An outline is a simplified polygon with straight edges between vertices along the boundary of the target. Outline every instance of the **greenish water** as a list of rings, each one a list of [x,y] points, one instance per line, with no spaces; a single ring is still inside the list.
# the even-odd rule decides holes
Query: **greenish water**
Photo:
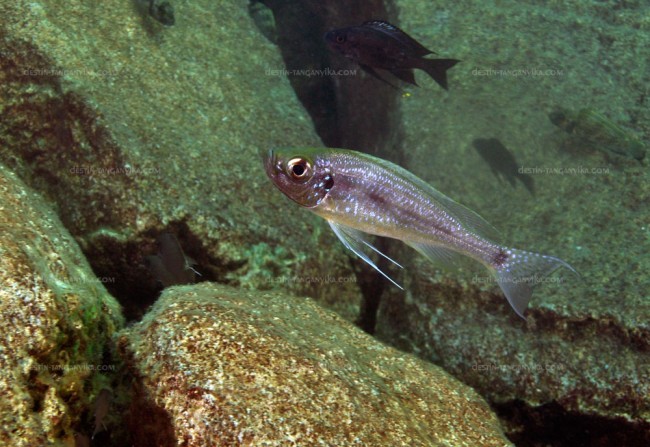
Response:
[[[433,3],[419,0],[363,1],[135,1],[110,3],[0,1],[0,160],[2,172],[0,235],[3,331],[8,335],[2,345],[0,384],[12,405],[0,407],[3,423],[0,439],[9,445],[174,445],[186,425],[167,389],[153,367],[159,353],[140,350],[135,331],[165,288],[204,281],[238,289],[225,309],[254,295],[263,309],[265,292],[309,298],[380,342],[441,368],[485,398],[510,442],[518,446],[650,446],[650,256],[648,149],[650,145],[650,5],[643,1],[499,2]],[[445,270],[396,240],[370,237],[368,241],[400,266],[368,249],[369,259],[403,288],[397,287],[342,245],[325,221],[287,198],[265,174],[261,153],[294,147],[341,148],[362,152],[401,166],[495,226],[500,245],[558,257],[575,269],[531,277],[536,290],[522,319],[512,310],[488,268],[465,266]],[[179,381],[179,402],[194,402],[207,385]],[[170,328],[159,342],[188,341],[182,330]],[[198,307],[183,314],[177,328],[207,314]],[[413,430],[420,445],[433,445],[425,424]],[[287,327],[299,327],[300,310],[267,318],[292,318]],[[333,411],[346,400],[342,396],[323,412]],[[327,367],[345,371],[345,358]],[[408,420],[415,410],[405,407],[398,412]],[[237,318],[273,313],[253,310]],[[156,415],[142,423],[139,411]],[[305,349],[314,335],[305,328]],[[270,329],[263,337],[284,339]],[[190,354],[178,362],[195,365]]]

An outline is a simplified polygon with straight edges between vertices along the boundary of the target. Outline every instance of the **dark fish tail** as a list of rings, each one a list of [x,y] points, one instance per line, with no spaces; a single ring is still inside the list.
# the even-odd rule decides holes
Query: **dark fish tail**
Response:
[[[418,68],[424,71],[442,87],[446,90],[448,89],[447,82],[447,76],[446,71],[461,61],[454,59],[426,59],[423,58],[419,59],[414,59],[413,68]]]
[[[518,175],[519,179],[530,193],[535,196],[535,192],[534,181],[533,177],[527,174],[522,174]]]
[[[576,271],[567,263],[559,258],[515,249],[509,249],[505,251],[507,257],[503,263],[496,268],[497,281],[506,296],[510,304],[518,315],[525,319],[524,312],[531,298],[534,287],[554,271],[563,266],[577,275]]]

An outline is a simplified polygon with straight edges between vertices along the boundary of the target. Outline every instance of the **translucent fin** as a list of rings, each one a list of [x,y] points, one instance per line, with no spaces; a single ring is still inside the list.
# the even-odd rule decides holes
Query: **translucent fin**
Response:
[[[510,304],[518,315],[525,319],[524,312],[531,298],[534,287],[554,271],[561,267],[565,267],[576,275],[580,276],[569,264],[558,258],[520,250],[512,249],[507,250],[508,260],[500,267],[496,271],[497,282],[503,291]]]
[[[397,174],[403,178],[411,182],[428,194],[436,201],[438,205],[453,217],[455,217],[465,228],[479,236],[494,242],[499,242],[501,238],[498,230],[477,213],[456,202],[452,199],[441,193],[432,186],[412,173],[390,162],[367,155],[369,161]]]
[[[450,249],[437,245],[431,245],[415,243],[407,243],[413,248],[437,265],[450,269],[456,269],[470,266],[473,262],[470,258]]]
[[[477,235],[494,242],[500,242],[501,237],[499,231],[482,217],[480,215],[441,193],[428,183],[405,169],[386,160],[380,159],[368,154],[360,153],[355,153],[356,156],[382,168],[410,182],[424,193],[429,194],[439,207],[446,211],[450,215],[456,218],[466,229]],[[346,176],[360,178],[361,174],[355,174],[347,173]]]
[[[352,228],[328,220],[328,222],[334,232],[344,245],[376,270],[387,279],[393,283],[394,285],[403,290],[403,288],[386,274],[380,270],[377,266],[362,250],[364,245],[369,247],[376,252],[401,268],[402,266],[370,244],[363,239],[363,233]]]
[[[501,237],[498,230],[477,213],[458,203],[431,187],[432,195],[447,209],[450,214],[458,219],[462,223],[464,227],[476,234],[497,243]]]

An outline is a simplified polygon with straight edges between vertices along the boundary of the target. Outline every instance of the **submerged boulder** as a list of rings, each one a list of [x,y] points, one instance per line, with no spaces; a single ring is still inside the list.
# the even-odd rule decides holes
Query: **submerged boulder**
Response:
[[[75,241],[56,216],[51,206],[18,179],[16,175],[0,163],[0,333],[0,417],[0,444],[15,446],[58,445],[74,445],[75,432],[82,433],[87,427],[83,417],[99,390],[109,382],[108,376],[116,371],[116,364],[104,364],[104,356],[114,332],[123,325],[120,307],[102,284],[115,278],[96,278]]]
[[[196,270],[206,279],[252,288],[270,289],[278,286],[331,303],[346,295],[349,300],[338,308],[352,317],[359,292],[354,280],[341,285],[345,290],[316,286],[322,271],[335,277],[352,277],[342,246],[333,244],[334,236],[310,213],[295,208],[271,186],[263,170],[259,149],[281,146],[321,146],[308,115],[302,108],[283,72],[284,66],[279,50],[265,39],[250,18],[246,3],[232,0],[216,3],[208,0],[173,2],[175,25],[166,27],[142,12],[135,1],[97,3],[17,0],[0,4],[0,158],[29,184],[56,203],[62,221],[79,242],[98,275],[120,277],[120,281],[106,286],[124,305],[128,318],[138,319],[159,293],[142,259],[154,253],[156,236],[166,230],[176,234],[185,252],[197,261]]]
[[[264,292],[248,292],[208,283],[193,286],[180,286],[168,289],[141,322],[123,331],[118,346],[125,361],[139,380],[134,383],[145,401],[169,414],[145,425],[135,411],[134,437],[141,433],[173,433],[173,439],[156,439],[157,445],[215,446],[240,445],[282,445],[499,446],[511,445],[501,432],[497,419],[483,400],[470,388],[456,380],[441,369],[379,343],[335,314],[317,305],[311,300]]]

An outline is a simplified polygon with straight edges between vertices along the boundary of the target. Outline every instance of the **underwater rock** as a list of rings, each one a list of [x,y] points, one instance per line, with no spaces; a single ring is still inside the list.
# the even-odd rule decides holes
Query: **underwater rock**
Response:
[[[147,29],[133,2],[96,3],[21,0],[0,5],[0,98],[0,158],[31,186],[56,202],[61,219],[81,245],[97,275],[120,278],[106,287],[123,303],[129,319],[138,318],[157,296],[158,288],[143,259],[155,248],[155,234],[182,229],[178,242],[201,264],[203,277],[249,288],[280,288],[335,304],[352,319],[359,295],[356,281],[348,281],[335,288],[322,286],[324,272],[333,277],[355,278],[346,255],[323,225],[307,213],[286,212],[290,204],[268,184],[257,149],[299,143],[319,146],[320,140],[285,76],[273,74],[285,66],[277,49],[258,32],[244,2],[232,0],[216,3],[208,0],[173,3],[180,20],[172,27]]]
[[[471,389],[438,368],[379,343],[338,316],[308,300],[267,292],[249,292],[209,283],[168,288],[142,321],[123,331],[119,339],[119,349],[130,368],[137,375],[148,399],[170,415],[175,440],[165,440],[170,446],[182,441],[184,446],[271,445],[408,445],[501,446],[510,445],[501,432],[496,418],[482,399]]]
[[[102,282],[113,280],[95,276],[76,243],[47,203],[0,163],[0,331],[3,335],[0,342],[0,443],[7,446],[74,445],[75,432],[84,428],[83,413],[92,406],[92,397],[107,380],[105,375],[115,371],[115,365],[103,365],[104,354],[114,332],[124,326],[118,302],[106,292]]]
[[[406,293],[387,289],[379,310],[377,333],[382,340],[433,361],[478,390],[493,404],[540,408],[592,419],[591,425],[567,424],[556,430],[546,426],[546,433],[565,440],[551,445],[637,445],[625,442],[625,433],[650,432],[650,304],[647,287],[650,264],[647,245],[650,193],[646,162],[620,156],[616,166],[605,163],[602,157],[577,157],[557,149],[566,136],[552,125],[545,113],[557,104],[588,104],[593,110],[606,110],[613,121],[636,124],[638,132],[650,121],[650,109],[639,102],[650,83],[650,72],[636,63],[637,54],[648,54],[648,35],[638,31],[644,26],[638,9],[626,7],[614,17],[602,8],[579,8],[576,4],[547,6],[516,4],[446,3],[444,8],[413,0],[398,0],[401,26],[425,45],[440,47],[464,61],[448,73],[454,89],[444,93],[424,75],[417,78],[422,88],[401,102],[405,129],[403,146],[410,154],[405,167],[492,223],[514,247],[539,251],[565,259],[580,273],[581,279],[556,276],[538,285],[527,313],[528,323],[509,315],[508,305],[492,277],[481,271],[439,272],[409,248],[390,256],[404,265]],[[473,139],[496,132],[498,138],[517,148],[520,172],[535,178],[535,201],[524,188],[513,189],[493,181],[489,170],[472,146]],[[601,444],[596,434],[599,428],[618,426],[620,438]],[[514,421],[526,439],[525,417]],[[606,35],[616,42],[610,49],[604,45]]]

